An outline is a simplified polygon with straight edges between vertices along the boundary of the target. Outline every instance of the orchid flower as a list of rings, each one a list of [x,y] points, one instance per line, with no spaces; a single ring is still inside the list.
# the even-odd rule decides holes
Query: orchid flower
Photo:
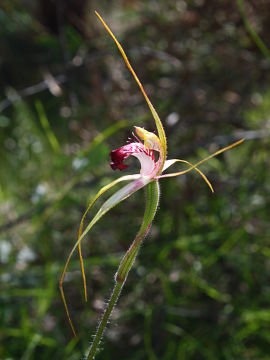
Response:
[[[92,228],[107,212],[140,189],[145,187],[146,193],[145,211],[141,226],[134,240],[121,261],[115,276],[115,286],[112,293],[89,350],[86,355],[86,359],[94,359],[96,352],[113,309],[117,301],[127,277],[136,257],[142,242],[148,233],[157,210],[160,193],[159,180],[168,177],[173,177],[182,175],[192,170],[197,171],[209,187],[212,192],[214,192],[213,188],[210,182],[198,167],[213,157],[226,151],[242,143],[243,139],[217,151],[194,165],[185,160],[179,159],[166,160],[167,154],[167,143],[164,129],[161,121],[155,109],[149,99],[141,83],[131,65],[122,47],[108,26],[104,21],[100,15],[96,12],[96,14],[116,44],[128,68],[133,76],[139,87],[153,116],[157,130],[157,135],[140,127],[135,127],[135,133],[132,140],[125,145],[111,152],[111,169],[123,171],[129,167],[125,162],[129,156],[133,156],[139,160],[141,168],[138,174],[122,176],[100,189],[93,199],[90,203],[83,216],[79,227],[78,238],[69,255],[60,280],[60,291],[69,322],[74,335],[76,337],[76,332],[70,317],[68,308],[63,289],[63,285],[66,273],[72,256],[78,247],[79,252],[84,288],[85,301],[87,297],[86,283],[81,246],[81,242]],[[83,231],[84,222],[88,213],[99,198],[106,192],[123,181],[129,183],[117,191],[106,200]],[[189,166],[184,170],[171,173],[164,173],[170,166],[180,162]]]

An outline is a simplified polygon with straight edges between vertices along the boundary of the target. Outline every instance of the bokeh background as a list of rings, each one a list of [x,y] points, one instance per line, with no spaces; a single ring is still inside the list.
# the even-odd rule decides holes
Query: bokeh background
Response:
[[[179,157],[194,162],[242,137],[246,138],[244,144],[202,166],[215,188],[214,196],[196,173],[161,181],[160,207],[150,234],[142,247],[134,268],[131,272],[102,344],[99,359],[157,360],[194,359],[269,359],[270,339],[270,251],[269,247],[270,143],[270,0],[233,1],[179,0],[154,1],[128,0],[93,1],[81,0],[1,0],[0,7],[0,259],[0,359],[80,359],[90,343],[103,307],[113,286],[113,275],[121,258],[138,231],[144,208],[144,195],[142,190],[110,212],[94,229],[83,245],[89,294],[89,302],[84,304],[78,255],[74,256],[64,286],[72,317],[79,334],[79,341],[73,339],[59,294],[58,281],[68,254],[76,238],[80,219],[87,204],[100,187],[120,175],[112,171],[109,165],[109,150],[124,145],[135,124],[154,131],[153,121],[144,100],[111,39],[94,14],[94,9],[99,11],[119,38],[164,123],[167,134],[170,158]],[[138,171],[138,163],[132,160],[128,173]]]

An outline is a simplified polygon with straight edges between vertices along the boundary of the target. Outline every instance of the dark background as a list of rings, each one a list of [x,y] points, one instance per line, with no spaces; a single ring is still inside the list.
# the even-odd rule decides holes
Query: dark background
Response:
[[[107,214],[94,229],[83,245],[89,296],[88,304],[84,304],[78,255],[73,257],[65,285],[65,289],[73,320],[79,333],[79,341],[73,340],[58,290],[58,280],[69,252],[76,239],[80,219],[87,204],[99,188],[118,176],[109,166],[109,151],[125,143],[135,124],[154,131],[154,124],[144,100],[113,42],[94,14],[94,10],[98,10],[119,38],[164,124],[168,140],[169,158],[179,157],[194,162],[242,137],[246,138],[245,143],[202,166],[215,188],[214,196],[196,173],[161,181],[160,207],[150,234],[144,244],[123,292],[101,346],[100,359],[156,360],[195,359],[268,359],[270,346],[270,278],[269,222],[270,78],[270,0],[237,1],[173,0],[155,1],[1,0],[0,7],[0,277],[0,359],[80,359],[87,348],[113,284],[113,275],[122,256],[133,239],[142,219],[144,204],[143,190],[139,192]],[[134,161],[127,173],[138,172],[138,164]]]

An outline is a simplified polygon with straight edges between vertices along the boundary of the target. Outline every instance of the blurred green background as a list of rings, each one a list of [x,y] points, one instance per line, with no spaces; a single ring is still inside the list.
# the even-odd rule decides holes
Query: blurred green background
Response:
[[[119,38],[164,123],[169,145],[169,156],[196,161],[242,137],[246,138],[244,144],[202,166],[215,188],[214,196],[196,173],[162,181],[160,207],[150,234],[146,240],[127,282],[102,343],[99,359],[157,360],[194,359],[269,359],[270,339],[270,224],[269,220],[270,194],[270,54],[267,46],[270,42],[270,0],[235,1],[177,0],[144,1],[128,0],[116,1],[58,0],[1,0],[0,7],[0,316],[0,359],[80,359],[87,348],[113,284],[113,275],[121,258],[138,231],[144,208],[144,195],[142,190],[114,209],[96,226],[83,244],[90,302],[84,303],[78,255],[74,256],[64,286],[72,317],[79,333],[79,341],[73,340],[60,297],[58,281],[68,254],[76,238],[80,219],[87,204],[100,187],[120,175],[112,171],[109,165],[109,151],[123,145],[136,124],[154,131],[154,124],[145,102],[114,44],[93,13],[98,10]],[[139,165],[134,161],[126,173],[136,173]]]

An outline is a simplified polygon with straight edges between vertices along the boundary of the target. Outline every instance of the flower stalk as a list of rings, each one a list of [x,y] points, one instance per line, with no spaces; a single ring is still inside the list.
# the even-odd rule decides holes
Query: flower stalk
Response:
[[[118,300],[119,296],[127,278],[129,272],[134,262],[140,248],[142,242],[148,233],[157,210],[159,200],[159,196],[160,192],[158,181],[153,181],[147,185],[146,190],[146,199],[145,210],[143,219],[142,224],[138,233],[136,237],[120,263],[119,267],[115,275],[115,285],[105,311],[99,324],[95,335],[86,358],[89,360],[93,360],[97,351],[108,322],[114,307]]]

